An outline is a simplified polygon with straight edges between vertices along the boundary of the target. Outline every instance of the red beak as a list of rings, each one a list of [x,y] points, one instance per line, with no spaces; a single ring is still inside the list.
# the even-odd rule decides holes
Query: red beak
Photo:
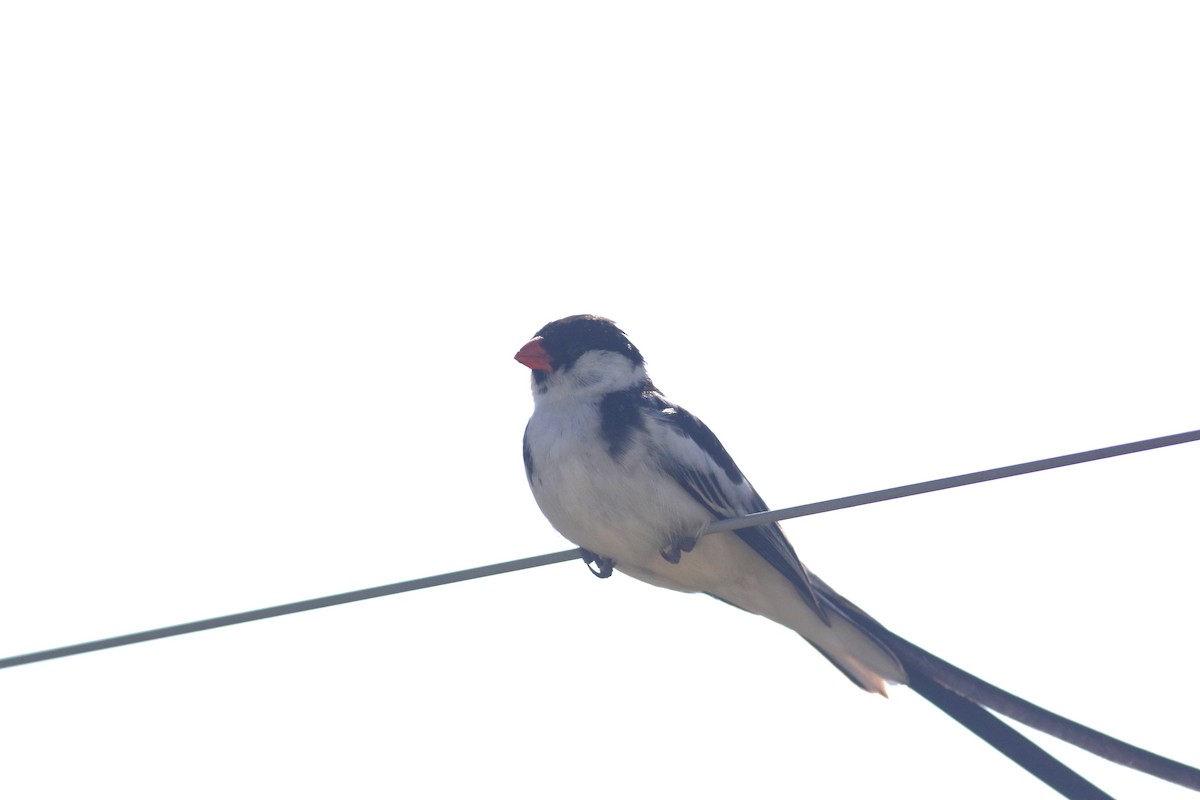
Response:
[[[548,372],[552,371],[550,356],[542,346],[542,337],[536,337],[522,346],[515,356],[515,360],[533,370]]]

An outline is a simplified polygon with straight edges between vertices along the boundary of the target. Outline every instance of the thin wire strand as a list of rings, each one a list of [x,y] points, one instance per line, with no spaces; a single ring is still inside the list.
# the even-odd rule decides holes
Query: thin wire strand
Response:
[[[767,511],[715,521],[707,526],[701,535],[732,530],[906,497],[1031,473],[1200,440],[1200,430],[1193,431],[1013,465],[902,486],[782,509]]]
[[[270,618],[494,575],[569,561],[583,556],[583,550],[573,549],[449,573],[217,617],[15,656],[0,658],[0,669]],[[1199,440],[1199,430],[1088,451],[919,483],[778,510],[757,513],[718,521],[709,525],[704,534],[732,530],[802,516],[810,515],[1040,471]]]
[[[974,698],[951,682],[939,685],[935,670],[928,675],[918,670],[911,671],[909,686],[1070,800],[1112,800],[1109,796],[983,709],[979,702],[1107,758],[1190,788],[1200,788],[1196,781],[1200,771],[1109,737],[1014,697],[948,664],[946,668],[967,678],[973,689],[977,683],[1018,704],[1014,714],[1011,702],[997,704],[992,697]],[[274,617],[546,565],[595,556],[578,548],[564,551],[213,618],[0,659],[0,669]],[[889,489],[719,521],[709,526],[703,533],[730,530],[946,489],[1199,440],[1200,430]],[[889,639],[928,655],[883,628]],[[1038,723],[1043,716],[1052,718],[1050,727]],[[1040,713],[1029,719],[1030,709]],[[941,661],[929,655],[935,666]]]
[[[573,560],[581,557],[582,551],[573,549],[533,557],[348,592],[160,628],[0,659],[0,669],[196,632],[385,596]]]

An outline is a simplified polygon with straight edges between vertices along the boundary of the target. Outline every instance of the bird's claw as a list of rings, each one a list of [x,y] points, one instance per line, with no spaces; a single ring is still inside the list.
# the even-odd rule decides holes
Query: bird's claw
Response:
[[[660,550],[661,556],[667,561],[672,564],[678,564],[681,559],[683,553],[691,552],[698,540],[694,537],[686,537],[674,540],[666,547]]]
[[[589,570],[597,577],[602,579],[611,577],[615,564],[614,559],[603,557],[584,549],[582,552],[582,557]]]

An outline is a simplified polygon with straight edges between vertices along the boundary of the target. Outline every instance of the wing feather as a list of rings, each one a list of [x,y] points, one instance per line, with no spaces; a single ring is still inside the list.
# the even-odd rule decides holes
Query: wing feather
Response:
[[[768,510],[767,506],[746,479],[717,438],[704,423],[681,407],[671,403],[655,390],[644,394],[655,410],[659,419],[678,435],[659,456],[661,466],[688,494],[717,518],[721,519]],[[818,594],[806,567],[802,564],[777,523],[737,529],[734,533],[792,583],[802,598],[826,625],[830,623],[824,603]]]

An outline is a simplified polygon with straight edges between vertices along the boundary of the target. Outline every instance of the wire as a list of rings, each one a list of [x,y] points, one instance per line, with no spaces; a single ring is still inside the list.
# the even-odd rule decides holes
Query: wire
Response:
[[[485,566],[366,589],[232,614],[103,639],[0,658],[0,669],[134,644],[248,622],[381,597],[510,572],[583,558],[583,551],[573,549]],[[1200,440],[1200,430],[1124,444],[1013,465],[887,489],[773,511],[764,511],[741,517],[732,517],[710,524],[703,534],[709,534],[837,510],[962,486],[1076,464]]]
[[[296,613],[520,570],[573,560],[582,556],[582,550],[575,549],[496,564],[249,611],[0,659],[0,669],[36,662]],[[1004,478],[1188,442],[1200,440],[1199,430],[1041,460],[777,510],[724,519],[710,524],[703,533],[712,533],[772,522]]]
[[[0,669],[270,618],[494,575],[568,561],[585,556],[579,548],[512,561],[259,609],[9,657],[0,658]],[[721,520],[709,525],[705,534],[825,512],[1003,478],[1173,445],[1200,440],[1200,430],[1188,432],[930,481],[789,508]]]
[[[581,557],[582,551],[574,549],[496,564],[374,587],[170,626],[0,659],[0,669],[201,631],[385,596],[573,560]]]
[[[1137,748],[1045,710],[1000,690],[902,640],[864,614],[862,623],[905,652],[918,654],[922,669],[909,669],[909,686],[1061,794],[1073,800],[1111,800],[1109,796],[985,710],[985,706],[1118,763],[1194,789],[1200,789],[1200,770]],[[596,561],[595,555],[579,548],[228,615],[0,659],[0,669],[195,632],[573,560]],[[720,520],[709,525],[701,534],[735,530],[804,516],[1009,477],[1199,440],[1200,430],[1183,433],[814,503]]]
[[[782,509],[761,512],[714,521],[705,528],[702,535],[736,529],[890,500],[995,480],[1184,443],[1200,440],[1200,430],[1198,430],[1087,451],[918,483]]]

